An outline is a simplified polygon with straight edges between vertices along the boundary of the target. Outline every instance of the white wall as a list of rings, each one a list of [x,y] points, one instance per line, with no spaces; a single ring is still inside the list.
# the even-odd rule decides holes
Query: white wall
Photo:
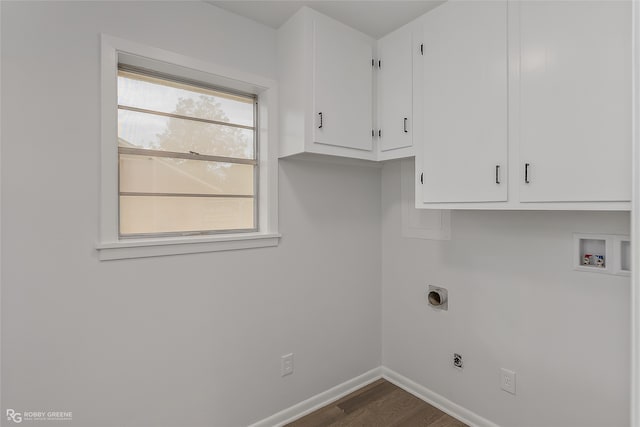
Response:
[[[276,248],[103,262],[97,260],[99,166],[99,32],[105,33],[269,77],[275,78],[275,31],[200,2],[44,2],[2,2],[2,279],[2,409],[74,411],[72,425],[87,427],[128,426],[241,426],[256,421],[380,365],[380,170],[284,161],[280,165],[280,227],[284,238]],[[288,352],[295,352],[295,375],[280,378],[279,357]]]
[[[449,242],[400,238],[400,162],[391,162],[384,165],[382,176],[383,332],[383,364],[462,406],[502,426],[561,427],[626,427],[629,423],[629,278],[574,271],[571,267],[573,232],[629,234],[629,213],[457,211],[452,213],[452,238]],[[449,312],[436,312],[426,305],[425,291],[428,284],[435,284],[449,289]],[[499,390],[499,371],[501,367],[516,371],[517,396]],[[461,372],[451,366],[452,352],[461,352],[466,364]]]

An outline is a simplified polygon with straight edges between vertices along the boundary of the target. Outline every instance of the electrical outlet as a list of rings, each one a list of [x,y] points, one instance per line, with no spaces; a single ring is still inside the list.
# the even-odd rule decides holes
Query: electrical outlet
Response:
[[[510,370],[502,368],[501,371],[501,380],[500,378],[501,389],[515,395],[516,393],[516,373]]]
[[[461,354],[455,353],[453,355],[453,365],[454,367],[459,369],[463,369],[463,359]]]
[[[294,370],[294,358],[293,360],[294,354],[290,353],[285,355],[281,356],[281,376],[283,377],[288,375],[293,374]]]

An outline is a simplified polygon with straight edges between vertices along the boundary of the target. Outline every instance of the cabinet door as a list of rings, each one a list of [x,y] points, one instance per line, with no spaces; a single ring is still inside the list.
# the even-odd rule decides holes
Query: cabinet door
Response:
[[[507,37],[507,1],[491,1],[457,2],[444,3],[425,16],[423,40],[423,109],[422,118],[424,125],[422,145],[423,201],[428,202],[494,202],[507,200]]]
[[[319,17],[314,20],[314,65],[313,88],[314,110],[314,142],[361,150],[372,151],[372,75],[373,71],[372,62],[373,56],[371,39],[336,21]]]
[[[631,161],[631,2],[605,1],[571,1],[555,2],[538,1],[520,3],[520,99],[520,199],[525,202],[582,201],[624,201],[630,199]],[[525,183],[524,168],[528,164],[527,179]]]
[[[386,151],[413,146],[412,87],[413,72],[412,67],[413,50],[412,45],[412,32],[410,27],[406,26],[379,40],[378,45],[379,56],[378,73],[378,89],[379,133],[380,151]]]

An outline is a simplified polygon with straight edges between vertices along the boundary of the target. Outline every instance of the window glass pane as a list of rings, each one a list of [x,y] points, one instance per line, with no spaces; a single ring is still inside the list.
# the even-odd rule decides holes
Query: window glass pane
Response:
[[[120,231],[121,235],[174,232],[254,229],[254,208],[253,199],[216,197],[212,198],[200,197],[158,197],[120,196]]]
[[[119,147],[130,147],[186,153],[193,151],[200,154],[251,159],[254,158],[254,143],[252,130],[200,122],[125,110],[118,110],[118,127]]]
[[[255,127],[255,99],[250,96],[243,96],[144,75],[129,71],[118,70],[118,145],[123,152],[119,155],[120,233],[124,236],[148,234],[243,230],[255,230],[256,191],[255,180],[258,166],[205,160],[196,154],[243,159],[256,159],[254,130],[237,126]],[[144,150],[151,150],[195,155],[198,159],[184,159],[159,155]],[[130,111],[127,107],[143,109],[150,112]],[[176,114],[186,118],[168,117],[162,114]],[[197,120],[217,121],[218,125]]]
[[[253,98],[232,95],[208,89],[120,70],[118,74],[118,104],[161,112],[177,114],[199,118],[249,126],[254,127],[254,102]]]
[[[119,167],[120,171],[120,193],[172,193],[189,194],[246,195],[252,196],[254,192],[254,166],[250,165],[216,162],[138,155],[121,154]]]

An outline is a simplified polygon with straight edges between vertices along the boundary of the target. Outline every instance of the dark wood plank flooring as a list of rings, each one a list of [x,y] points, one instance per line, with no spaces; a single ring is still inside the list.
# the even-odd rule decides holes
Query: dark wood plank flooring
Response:
[[[353,427],[357,426],[366,427],[466,427],[466,425],[438,409],[421,400],[384,379],[380,379],[344,397],[339,400],[287,425],[287,427]]]

